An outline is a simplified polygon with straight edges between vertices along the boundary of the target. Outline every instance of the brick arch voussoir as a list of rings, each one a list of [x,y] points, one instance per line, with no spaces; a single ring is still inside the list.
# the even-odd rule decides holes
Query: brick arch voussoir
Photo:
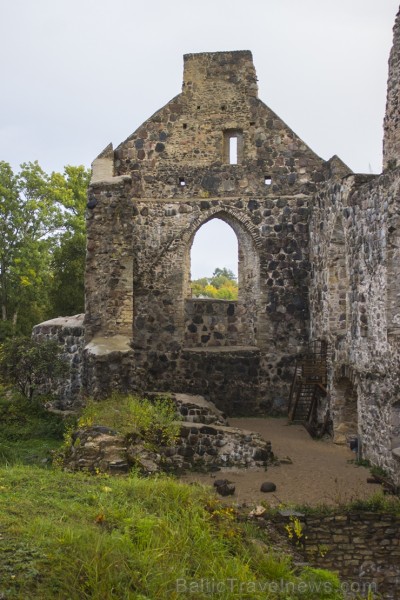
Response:
[[[183,233],[181,237],[181,242],[186,246],[191,245],[192,242],[198,230],[205,224],[214,218],[219,218],[224,221],[235,230],[235,223],[246,234],[250,236],[255,246],[258,248],[262,248],[262,239],[257,228],[253,223],[249,217],[241,212],[231,208],[212,207],[194,220]]]

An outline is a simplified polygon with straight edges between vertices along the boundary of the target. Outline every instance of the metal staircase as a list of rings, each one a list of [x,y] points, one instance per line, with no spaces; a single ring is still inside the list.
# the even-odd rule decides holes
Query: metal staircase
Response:
[[[296,358],[295,370],[290,391],[289,401],[288,416],[290,421],[304,424],[312,435],[317,435],[316,409],[319,397],[326,396],[328,352],[328,344],[322,340],[317,340],[310,343],[305,351]]]

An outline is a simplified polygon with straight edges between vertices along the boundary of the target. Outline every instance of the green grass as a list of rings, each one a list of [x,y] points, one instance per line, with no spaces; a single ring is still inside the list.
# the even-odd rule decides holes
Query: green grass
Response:
[[[332,599],[341,598],[338,581],[334,575],[318,570],[306,569],[299,575],[295,574],[288,556],[269,549],[265,552],[252,542],[229,508],[220,506],[202,487],[185,485],[165,476],[155,478],[91,476],[25,466],[0,468],[0,592],[7,598],[51,600],[60,599],[80,600],[139,599],[210,598],[205,586],[220,583],[225,589],[214,590],[212,598],[273,598]],[[287,584],[295,591],[300,583],[307,591],[292,592],[289,596],[276,590]]]
[[[205,488],[196,485],[190,486],[166,476],[143,479],[134,473],[124,477],[93,476],[83,473],[68,473],[42,462],[61,444],[66,424],[37,405],[30,404],[18,397],[3,393],[0,397],[0,447],[3,452],[0,467],[0,599],[20,600],[154,600],[218,598],[289,600],[336,600],[342,597],[337,579],[333,574],[317,569],[294,570],[289,554],[274,548],[264,532],[238,520],[233,509],[222,506]],[[117,427],[122,408],[106,402],[100,410],[101,422]],[[84,418],[90,418],[90,407]]]
[[[173,445],[180,431],[176,406],[169,396],[161,396],[150,400],[132,395],[126,395],[115,393],[110,398],[99,401],[89,400],[84,409],[78,422],[78,426],[92,425],[96,424],[110,427],[125,435],[139,435],[151,449],[156,450],[161,445]]]
[[[41,403],[29,401],[18,394],[0,386],[0,465],[9,464],[39,464],[46,465],[51,459],[51,452],[60,446],[67,423],[60,417],[50,413],[44,409]]]
[[[381,490],[367,499],[361,499],[355,500],[345,507],[345,510],[351,512],[365,512],[388,513],[398,515],[400,515],[400,497],[384,494]]]
[[[333,505],[321,504],[313,505],[289,503],[274,507],[269,505],[265,505],[268,514],[275,517],[283,509],[289,509],[309,517],[321,517],[354,512],[362,513],[364,512],[385,513],[393,515],[400,515],[400,497],[386,494],[380,490],[368,498],[355,499],[347,503],[341,503],[337,505]]]

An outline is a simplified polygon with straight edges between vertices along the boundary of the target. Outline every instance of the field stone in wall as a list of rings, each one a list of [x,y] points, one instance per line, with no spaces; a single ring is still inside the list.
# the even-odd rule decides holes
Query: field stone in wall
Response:
[[[68,373],[57,386],[49,389],[45,386],[38,390],[40,394],[51,394],[55,398],[54,407],[63,410],[79,407],[82,388],[82,356],[84,344],[84,314],[67,317],[60,317],[46,321],[37,325],[33,328],[32,337],[37,341],[55,341],[60,348],[61,358],[65,360],[68,366]]]

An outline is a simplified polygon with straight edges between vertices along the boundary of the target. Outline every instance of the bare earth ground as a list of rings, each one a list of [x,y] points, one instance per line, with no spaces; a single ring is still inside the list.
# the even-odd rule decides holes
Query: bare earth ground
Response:
[[[258,469],[248,469],[222,470],[216,473],[208,474],[189,473],[181,478],[189,483],[195,481],[212,486],[215,479],[227,479],[236,485],[235,495],[225,498],[231,503],[252,506],[259,504],[261,500],[267,501],[272,507],[281,504],[306,504],[314,506],[322,503],[332,505],[342,504],[358,498],[367,498],[380,490],[379,486],[367,483],[369,469],[355,465],[356,456],[348,447],[335,445],[331,440],[313,440],[303,426],[289,424],[285,418],[242,418],[228,420],[231,426],[260,433],[265,440],[271,441],[274,454],[279,460],[288,457],[292,460],[292,464],[281,464]],[[271,493],[260,492],[260,486],[265,480],[276,484],[277,490]]]

